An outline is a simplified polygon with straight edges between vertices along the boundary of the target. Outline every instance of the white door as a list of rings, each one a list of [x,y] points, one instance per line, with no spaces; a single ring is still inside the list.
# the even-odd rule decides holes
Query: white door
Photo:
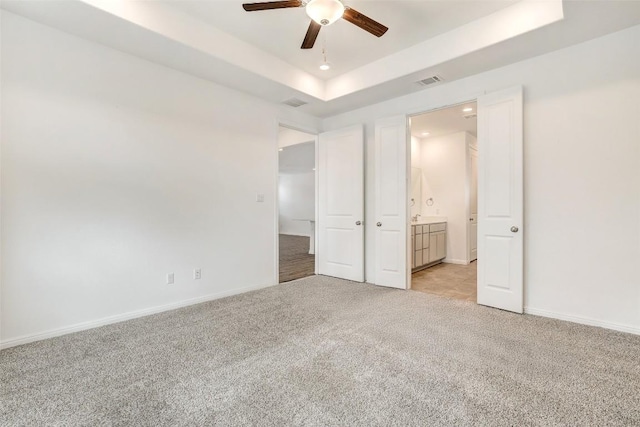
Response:
[[[471,262],[477,259],[477,236],[478,230],[477,226],[478,208],[478,182],[477,178],[478,164],[478,152],[476,148],[469,146],[469,175],[468,180],[469,184],[469,200],[468,204],[469,208],[468,219],[468,235],[467,239],[468,243],[468,262]]]
[[[384,286],[404,289],[408,288],[410,249],[409,245],[408,188],[409,165],[407,129],[407,121],[406,116],[397,116],[376,121],[375,130],[375,147],[376,169],[375,194],[375,284]]]
[[[523,312],[523,111],[523,100],[522,87],[516,87],[478,97],[478,145],[479,149],[478,168],[478,218],[478,303],[519,313]]]
[[[361,125],[319,134],[318,161],[318,250],[319,254],[318,269],[319,274],[341,278],[360,282],[364,282],[364,184],[363,169],[364,165],[363,148],[363,130]]]

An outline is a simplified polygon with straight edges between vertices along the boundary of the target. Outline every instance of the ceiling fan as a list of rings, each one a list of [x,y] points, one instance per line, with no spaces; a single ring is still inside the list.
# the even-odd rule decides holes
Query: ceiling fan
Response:
[[[283,1],[275,1],[243,4],[244,10],[249,12],[275,9],[304,7],[308,16],[312,19],[302,44],[301,49],[309,49],[313,47],[319,32],[322,26],[327,26],[341,18],[380,38],[389,28],[345,5],[339,0],[312,0],[308,1],[298,0],[285,0]]]

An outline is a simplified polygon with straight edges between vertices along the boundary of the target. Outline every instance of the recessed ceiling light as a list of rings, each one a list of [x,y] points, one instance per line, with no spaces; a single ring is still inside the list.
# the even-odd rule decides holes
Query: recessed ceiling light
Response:
[[[431,134],[428,132],[422,132],[422,134],[420,135],[424,136],[428,136]]]
[[[462,111],[465,112],[469,112],[473,111],[473,108],[469,107],[464,108]]]
[[[279,151],[282,152],[283,150],[283,148],[279,148],[278,152]]]
[[[314,171],[317,169],[315,168],[311,169]]]
[[[325,71],[329,70],[330,68],[330,64],[328,63],[324,63],[319,66],[320,70]]]

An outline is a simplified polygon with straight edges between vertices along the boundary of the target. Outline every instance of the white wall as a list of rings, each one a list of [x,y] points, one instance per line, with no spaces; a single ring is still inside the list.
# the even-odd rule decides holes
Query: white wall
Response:
[[[447,256],[444,262],[466,263],[467,257],[467,199],[466,192],[467,182],[466,155],[467,135],[465,131],[438,137],[421,139],[421,162],[423,174],[422,216],[443,216],[447,218]],[[429,198],[433,198],[433,205],[429,206],[425,203]]]
[[[315,219],[315,172],[311,171],[306,173],[280,173],[278,185],[279,201],[279,230],[280,234],[284,234],[304,236],[310,236],[311,232],[311,227],[309,222],[305,221],[300,221],[300,219]]]
[[[413,114],[473,99],[483,93],[522,84],[525,91],[524,119],[525,145],[524,151],[525,203],[525,308],[529,312],[640,333],[640,163],[640,29],[640,25],[626,30],[515,64],[326,119],[322,122],[326,131],[365,122],[367,167],[366,172],[366,278],[373,280],[375,254],[373,220],[374,211],[374,123],[376,119],[401,114]]]
[[[411,167],[415,167],[420,168],[421,166],[421,141],[418,137],[411,136],[411,144],[410,148],[411,154]]]
[[[289,109],[283,110],[252,97],[54,30],[2,11],[2,213],[1,336],[3,347],[141,314],[277,283],[275,268],[277,124],[281,119],[311,129],[318,128],[318,121]],[[202,268],[202,280],[192,281],[192,268]],[[175,285],[164,284],[168,272],[175,273]],[[265,194],[265,203],[256,203],[256,193]]]

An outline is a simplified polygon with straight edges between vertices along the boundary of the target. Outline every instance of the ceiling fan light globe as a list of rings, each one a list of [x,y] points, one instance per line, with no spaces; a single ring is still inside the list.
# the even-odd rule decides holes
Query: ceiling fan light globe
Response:
[[[344,13],[345,9],[344,5],[338,0],[312,0],[307,3],[305,10],[308,16],[313,20],[319,24],[325,26],[329,25],[341,18]]]

